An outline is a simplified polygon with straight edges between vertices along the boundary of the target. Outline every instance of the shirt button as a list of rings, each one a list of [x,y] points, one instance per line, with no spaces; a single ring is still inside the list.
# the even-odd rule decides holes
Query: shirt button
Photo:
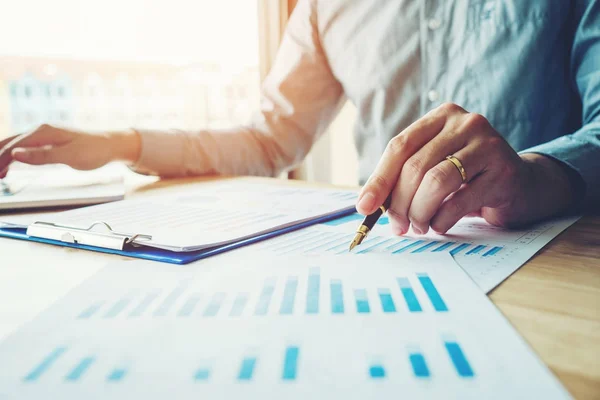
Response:
[[[439,98],[439,94],[438,92],[434,90],[430,90],[427,95],[429,100],[432,102],[434,102],[438,100]]]
[[[428,26],[431,30],[435,30],[439,28],[441,26],[441,22],[439,19],[435,18],[432,18],[428,20]]]

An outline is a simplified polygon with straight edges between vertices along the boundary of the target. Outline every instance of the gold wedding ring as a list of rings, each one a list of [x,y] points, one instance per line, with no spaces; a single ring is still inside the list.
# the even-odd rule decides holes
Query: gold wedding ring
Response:
[[[449,161],[456,167],[460,174],[462,179],[462,183],[466,183],[467,181],[467,177],[466,172],[460,160],[459,159],[452,155],[448,155],[445,159]]]

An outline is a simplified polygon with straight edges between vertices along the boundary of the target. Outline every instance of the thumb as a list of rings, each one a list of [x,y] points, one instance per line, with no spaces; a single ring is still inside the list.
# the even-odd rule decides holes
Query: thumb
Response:
[[[66,163],[65,155],[60,147],[44,146],[43,147],[21,148],[16,148],[12,150],[12,158],[16,161],[32,165],[39,165],[59,163]]]

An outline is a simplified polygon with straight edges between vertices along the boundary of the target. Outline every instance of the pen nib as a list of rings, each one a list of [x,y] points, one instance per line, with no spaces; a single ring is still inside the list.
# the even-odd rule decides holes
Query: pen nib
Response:
[[[349,251],[352,251],[355,247],[361,243],[366,235],[362,232],[357,232],[349,247]]]

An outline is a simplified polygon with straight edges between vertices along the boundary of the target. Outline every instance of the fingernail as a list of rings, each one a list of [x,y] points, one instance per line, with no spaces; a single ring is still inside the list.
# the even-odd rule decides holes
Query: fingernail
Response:
[[[14,159],[18,161],[24,160],[26,159],[28,155],[27,150],[26,150],[22,148],[16,148],[12,150],[11,154]]]
[[[413,230],[416,234],[420,235],[424,234],[423,233],[420,229],[413,225]]]
[[[374,207],[375,198],[373,194],[369,192],[367,192],[360,198],[357,207],[360,211],[361,210],[368,212]]]

